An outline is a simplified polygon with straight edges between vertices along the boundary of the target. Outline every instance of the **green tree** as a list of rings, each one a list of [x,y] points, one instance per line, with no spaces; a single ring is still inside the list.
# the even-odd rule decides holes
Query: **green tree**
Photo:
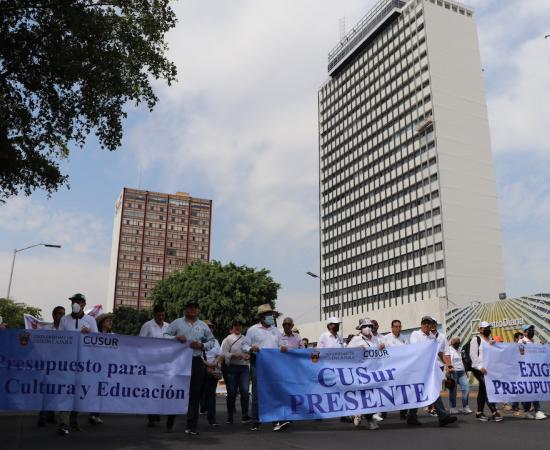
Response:
[[[115,318],[113,324],[113,331],[118,334],[133,335],[138,335],[142,325],[153,317],[150,310],[139,310],[129,307],[121,306],[114,309]]]
[[[156,285],[151,294],[155,304],[164,304],[169,321],[181,316],[185,302],[190,299],[194,299],[199,302],[201,319],[210,319],[216,326],[216,337],[224,338],[231,323],[235,319],[241,319],[247,326],[253,325],[258,305],[269,303],[274,308],[280,285],[273,280],[266,269],[257,270],[246,266],[238,266],[233,263],[222,265],[218,260],[209,263],[197,262],[190,265],[181,271],[176,272]]]
[[[2,316],[2,320],[9,328],[24,328],[24,314],[29,314],[41,320],[41,309],[39,308],[29,306],[24,303],[17,303],[10,299],[0,298],[0,316]]]
[[[120,146],[122,137],[122,119],[126,117],[125,107],[130,103],[137,105],[144,102],[151,111],[157,101],[151,85],[151,79],[165,79],[169,85],[176,79],[176,66],[164,56],[167,49],[165,34],[176,25],[176,18],[168,0],[1,0],[0,6],[0,201],[21,191],[27,195],[39,188],[51,193],[63,185],[68,185],[68,177],[60,170],[59,161],[69,156],[69,143],[73,142],[82,147],[88,134],[94,131],[102,148],[112,151]]]

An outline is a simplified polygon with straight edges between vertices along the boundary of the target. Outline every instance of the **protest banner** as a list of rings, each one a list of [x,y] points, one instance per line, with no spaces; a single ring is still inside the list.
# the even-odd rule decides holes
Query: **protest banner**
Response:
[[[486,371],[485,380],[489,402],[517,402],[540,401],[550,401],[550,345],[546,344],[498,343],[493,345],[483,344],[483,358]]]
[[[301,420],[336,417],[407,409],[425,406],[434,402],[440,396],[442,373],[436,363],[438,346],[435,342],[386,348],[382,350],[357,348],[341,349],[316,349],[290,350],[284,353],[274,349],[262,349],[257,355],[258,393],[260,418],[262,422],[285,420]]]
[[[45,321],[38,319],[35,317],[29,314],[24,313],[24,320],[25,328],[28,329],[47,329],[51,328],[52,324],[52,322]]]
[[[71,331],[54,331],[7,329],[0,331],[0,410],[34,410],[153,414],[183,414],[187,412],[189,386],[191,371],[192,350],[186,345],[170,339],[145,338],[112,334],[87,334]]]

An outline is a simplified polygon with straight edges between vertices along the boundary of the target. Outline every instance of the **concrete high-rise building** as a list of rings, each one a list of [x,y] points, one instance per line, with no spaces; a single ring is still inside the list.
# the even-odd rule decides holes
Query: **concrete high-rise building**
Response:
[[[114,307],[129,306],[138,309],[145,309],[151,307],[150,292],[157,282],[194,261],[209,261],[212,211],[212,200],[191,197],[186,193],[167,194],[134,189],[124,188],[115,205],[115,210],[107,307],[111,312]]]
[[[359,317],[367,316],[384,321],[398,318],[416,327],[422,314],[432,314],[443,320],[445,308],[465,305],[472,301],[493,302],[505,290],[498,210],[483,77],[474,13],[470,7],[449,0],[383,0],[378,3],[329,54],[328,67],[329,79],[318,92],[319,116],[321,287],[320,319],[341,315],[346,329]]]

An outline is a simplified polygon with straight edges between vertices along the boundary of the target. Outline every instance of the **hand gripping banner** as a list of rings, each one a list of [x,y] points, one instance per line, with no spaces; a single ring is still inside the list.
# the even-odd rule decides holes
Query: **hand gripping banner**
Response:
[[[336,417],[407,409],[425,406],[434,402],[440,396],[442,373],[436,363],[438,345],[434,342],[386,348],[382,350],[353,348],[347,349],[320,349],[290,350],[284,353],[274,349],[260,351],[256,359],[260,418],[262,422],[285,420],[301,420]]]
[[[0,331],[0,410],[28,410],[73,411],[151,414],[183,414],[187,412],[192,352],[190,348],[174,340],[136,337],[111,334],[86,334],[70,331],[5,329]]]

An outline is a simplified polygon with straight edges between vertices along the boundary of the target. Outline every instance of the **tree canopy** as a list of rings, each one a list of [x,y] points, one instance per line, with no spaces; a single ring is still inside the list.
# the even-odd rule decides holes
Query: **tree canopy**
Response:
[[[35,189],[44,189],[50,194],[63,185],[68,185],[68,176],[61,171],[59,161],[69,156],[69,142],[83,146],[88,135],[93,131],[98,138],[101,147],[112,151],[120,146],[122,137],[122,119],[126,117],[125,106],[129,101],[137,105],[144,102],[151,111],[157,101],[150,82],[151,78],[165,79],[169,85],[176,79],[176,66],[164,56],[167,49],[165,35],[177,22],[169,0],[3,0],[0,4],[0,202],[8,197],[22,192],[28,195]]]
[[[24,328],[24,314],[29,314],[41,320],[41,309],[39,308],[29,306],[24,303],[17,303],[10,299],[0,298],[0,315],[2,318],[2,322],[11,328]]]
[[[219,262],[213,261],[208,263],[198,262],[192,264],[181,271],[176,272],[156,285],[151,294],[155,304],[163,304],[170,320],[181,317],[186,301],[190,299],[196,299],[200,306],[200,318],[212,321],[215,325],[217,338],[225,337],[232,320],[239,319],[249,326],[254,323],[255,316],[259,305],[268,303],[274,307],[280,285],[273,280],[268,270],[264,269],[259,270],[245,266],[238,266],[233,263],[223,265]]]
[[[150,310],[137,310],[134,308],[121,306],[114,309],[115,318],[113,324],[113,331],[118,334],[133,335],[138,335],[142,325],[153,317]]]

